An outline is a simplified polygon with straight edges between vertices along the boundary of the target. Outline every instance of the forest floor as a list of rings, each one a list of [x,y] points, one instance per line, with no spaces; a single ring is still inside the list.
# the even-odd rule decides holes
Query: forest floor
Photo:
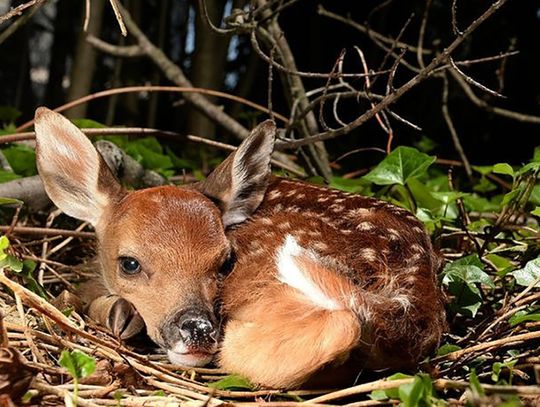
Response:
[[[251,405],[264,403],[269,406],[326,405],[368,406],[383,405],[448,405],[505,406],[540,405],[540,290],[540,260],[536,259],[540,229],[535,218],[537,209],[528,209],[534,200],[538,165],[533,165],[518,174],[501,165],[483,173],[497,183],[503,175],[512,175],[513,183],[500,183],[504,193],[501,199],[489,200],[472,193],[432,192],[429,199],[422,195],[422,186],[435,188],[435,175],[421,185],[402,173],[407,190],[385,189],[381,196],[393,202],[431,208],[431,216],[423,219],[447,262],[439,277],[449,297],[448,312],[450,331],[444,338],[441,347],[414,372],[387,372],[374,377],[361,374],[353,387],[337,389],[279,391],[256,387],[244,379],[213,368],[185,368],[169,364],[164,354],[139,341],[123,343],[83,315],[79,301],[72,294],[79,283],[90,276],[95,242],[93,231],[83,223],[77,223],[56,211],[45,216],[29,215],[6,209],[13,222],[2,228],[5,236],[0,239],[1,282],[0,309],[3,315],[3,346],[0,350],[0,405],[10,405],[7,395],[17,401],[14,405],[61,405],[100,406]],[[360,183],[336,180],[334,187],[355,191],[367,182],[382,184],[377,171],[387,158]],[[433,200],[437,196],[442,203],[438,210]]]

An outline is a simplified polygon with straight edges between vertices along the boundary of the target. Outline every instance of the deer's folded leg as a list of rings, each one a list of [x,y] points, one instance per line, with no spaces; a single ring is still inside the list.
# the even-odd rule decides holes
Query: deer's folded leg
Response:
[[[127,339],[133,337],[144,329],[144,321],[131,303],[122,298],[115,295],[110,294],[98,297],[91,302],[88,309],[88,315],[96,322],[110,329],[114,335],[122,339]]]

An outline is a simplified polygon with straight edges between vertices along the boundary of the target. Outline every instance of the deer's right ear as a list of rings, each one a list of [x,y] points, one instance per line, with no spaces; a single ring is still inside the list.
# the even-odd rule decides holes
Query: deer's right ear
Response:
[[[268,185],[271,173],[270,163],[276,136],[276,126],[272,121],[268,120],[257,126],[241,144],[236,151],[228,157],[203,181],[195,185],[201,192],[215,201],[221,209],[223,224],[227,227],[244,221],[255,211],[262,201]]]
[[[37,167],[47,193],[56,206],[70,216],[89,222],[95,226],[103,215],[107,207],[122,196],[123,189],[92,144],[84,134],[73,124],[63,116],[48,109],[41,107],[36,110],[35,121]]]

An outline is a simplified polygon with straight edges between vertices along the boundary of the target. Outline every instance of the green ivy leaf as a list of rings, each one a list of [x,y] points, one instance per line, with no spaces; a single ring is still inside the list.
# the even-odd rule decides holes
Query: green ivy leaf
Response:
[[[460,346],[452,344],[443,344],[437,351],[437,356],[443,356],[445,355],[459,350],[462,349]]]
[[[15,174],[23,176],[32,176],[37,174],[35,150],[25,145],[17,144],[3,149],[1,150],[8,161]]]
[[[399,397],[402,402],[404,407],[416,407],[424,405],[426,406],[431,405],[431,398],[433,390],[431,379],[426,374],[420,374],[415,376],[414,380],[412,383],[401,385],[399,388]]]
[[[420,152],[414,148],[410,147],[400,146],[393,151],[387,156],[373,169],[366,175],[363,178],[377,185],[391,185],[396,184],[405,185],[409,179],[417,177],[425,174],[430,165],[435,161],[436,157],[425,154]]]
[[[59,361],[60,366],[66,368],[73,378],[77,380],[83,378],[90,376],[95,370],[96,364],[96,360],[92,357],[79,350],[74,350],[70,352],[68,350],[64,350],[61,354]]]
[[[209,387],[214,388],[220,390],[251,390],[255,387],[247,379],[241,376],[237,375],[228,375],[218,381],[214,382],[208,384]]]
[[[478,396],[484,396],[485,392],[479,380],[475,370],[473,369],[470,374],[469,379],[469,385],[474,394]]]
[[[73,124],[79,128],[104,128],[108,127],[106,125],[91,119],[82,118],[80,119],[73,119],[71,120]]]
[[[524,311],[520,311],[515,314],[508,320],[509,324],[513,327],[519,324],[524,322],[535,321],[540,321],[540,313],[530,313],[529,311],[523,310]]]
[[[388,400],[387,392],[384,390],[373,390],[368,396],[370,399],[378,401]]]
[[[19,206],[24,204],[24,202],[20,200],[13,198],[1,198],[0,196],[0,205],[19,205]]]
[[[528,286],[540,278],[540,257],[530,261],[521,269],[516,270],[510,273],[515,278],[518,285],[524,286]],[[538,286],[539,282],[535,285]]]
[[[499,174],[512,176],[510,177],[514,178],[515,174],[513,169],[509,164],[505,163],[498,163],[493,166],[493,172]]]
[[[12,171],[0,170],[0,183],[2,183],[14,180],[20,178],[21,178],[21,176],[16,174],[13,172]]]
[[[514,264],[511,261],[504,257],[500,256],[496,254],[489,254],[485,256],[495,266],[497,271],[497,275],[504,276],[515,268]]]
[[[483,271],[483,266],[477,254],[473,254],[457,260],[445,266],[442,275],[442,283],[447,286],[450,293],[454,298],[451,304],[451,309],[464,315],[475,316],[482,303],[482,296],[480,291],[476,285],[481,284],[493,289],[495,285],[489,275]]]
[[[540,207],[538,206],[536,206],[535,209],[530,212],[532,215],[536,216],[540,216]]]
[[[340,177],[332,177],[331,181],[329,186],[343,191],[354,193],[362,192],[368,185],[368,183],[365,179],[361,178],[353,179],[348,179]]]
[[[16,121],[16,119],[20,117],[22,113],[17,109],[11,106],[1,105],[0,108],[0,122],[7,123],[12,123]]]
[[[154,138],[147,138],[145,139],[140,139],[130,143],[125,149],[125,152],[141,163],[146,168],[156,170],[165,170],[174,167],[173,163],[170,157],[164,154],[161,146]]]

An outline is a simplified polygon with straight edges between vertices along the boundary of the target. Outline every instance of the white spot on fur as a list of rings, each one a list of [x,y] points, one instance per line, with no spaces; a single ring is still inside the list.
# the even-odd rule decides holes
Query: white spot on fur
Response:
[[[288,191],[286,194],[287,197],[291,197],[297,193],[297,190],[295,189],[291,189],[293,190]]]
[[[350,216],[357,217],[363,217],[370,216],[372,213],[371,209],[367,208],[358,208],[350,210],[349,209],[348,213]]]
[[[364,258],[363,259],[368,261],[371,262],[375,261],[377,257],[376,255],[376,251],[374,249],[370,248],[364,248],[360,250],[360,256]]]
[[[324,202],[328,201],[329,199],[329,197],[327,196],[322,196],[318,198],[317,201],[321,203]]]
[[[299,246],[293,236],[287,234],[284,244],[281,246],[277,255],[276,263],[278,271],[277,277],[279,281],[299,291],[315,305],[321,308],[329,310],[337,310],[341,309],[340,305],[331,298],[327,296],[319,286],[307,275],[306,270],[301,269],[295,260],[296,257],[303,255],[313,257],[313,254]]]
[[[362,222],[358,224],[356,228],[358,230],[365,231],[369,231],[374,229],[375,227],[372,223],[368,222]]]
[[[399,303],[401,307],[405,310],[407,310],[410,308],[411,304],[411,303],[408,296],[401,294],[397,295],[392,299],[396,302]]]
[[[416,243],[415,243],[410,246],[410,247],[412,251],[420,252],[424,252],[424,250],[422,246]]]
[[[397,230],[392,228],[388,228],[387,231],[390,237],[390,240],[398,240],[400,239],[400,235],[398,231]]]
[[[349,229],[341,229],[340,232],[341,233],[345,235],[349,235],[353,233],[353,231]]]
[[[342,205],[338,204],[334,204],[330,206],[330,209],[334,212],[341,212],[346,208]]]
[[[337,203],[341,203],[345,201],[347,199],[343,198],[338,198],[340,199],[335,199],[334,202]]]
[[[306,195],[302,193],[298,194],[296,197],[297,199],[301,199],[305,198]]]
[[[326,243],[322,242],[315,242],[311,244],[312,247],[319,251],[327,251],[329,247]]]
[[[287,221],[284,222],[279,224],[278,223],[277,227],[282,230],[286,230],[291,228],[291,224]]]
[[[268,195],[267,199],[272,200],[276,199],[281,197],[282,193],[278,190],[272,190]]]
[[[264,217],[259,219],[260,222],[266,225],[272,225],[273,223],[273,221],[269,218]]]

